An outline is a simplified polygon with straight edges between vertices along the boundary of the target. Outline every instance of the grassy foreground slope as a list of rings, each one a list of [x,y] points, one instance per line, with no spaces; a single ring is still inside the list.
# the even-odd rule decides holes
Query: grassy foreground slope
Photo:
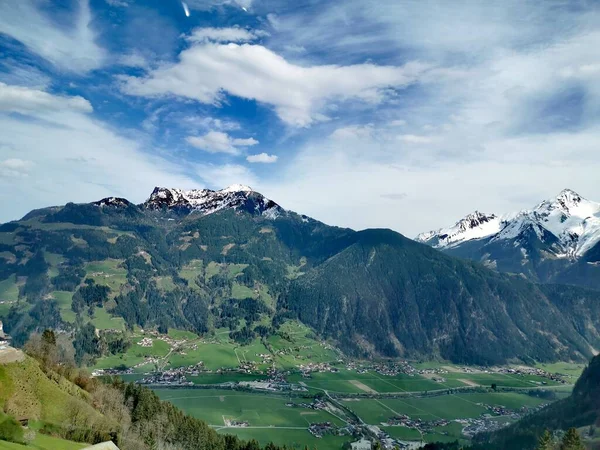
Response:
[[[244,442],[233,436],[219,434],[204,422],[189,416],[170,403],[164,402],[152,391],[139,385],[127,384],[117,379],[108,384],[92,378],[61,360],[61,354],[52,331],[46,331],[39,345],[28,344],[28,349],[35,358],[18,353],[12,362],[7,361],[7,352],[15,356],[14,349],[3,350],[0,359],[0,449],[10,449],[21,443],[28,442],[27,448],[46,450],[74,450],[81,448],[76,442],[92,444],[112,440],[123,450],[147,450],[159,448],[169,448],[185,450],[261,450],[258,442]],[[29,420],[29,430],[24,430],[18,421]],[[282,450],[273,444],[268,450]]]
[[[89,404],[89,394],[57,374],[50,374],[49,378],[41,369],[38,363],[27,355],[22,361],[0,365],[0,400],[4,405],[4,412],[18,418],[26,418],[30,420],[41,420],[56,423],[61,423],[70,419],[70,415],[75,411],[84,416],[85,420],[102,420],[102,415]]]

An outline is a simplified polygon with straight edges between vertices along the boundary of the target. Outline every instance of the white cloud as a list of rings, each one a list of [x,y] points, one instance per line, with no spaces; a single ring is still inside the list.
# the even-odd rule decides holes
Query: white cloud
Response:
[[[35,67],[30,65],[21,63],[15,60],[10,59],[6,59],[0,63],[0,67],[6,69],[6,73],[5,71],[0,72],[0,82],[11,85],[26,86],[32,88],[45,90],[51,83],[51,78]]]
[[[274,163],[278,160],[278,156],[276,155],[270,155],[266,153],[259,153],[261,154],[249,155],[246,159],[247,161],[251,163],[264,163],[268,164],[270,163]]]
[[[258,37],[254,32],[244,29],[238,27],[220,28],[204,27],[206,28],[198,28],[193,30],[191,35],[186,39],[191,42],[205,42],[209,41],[218,42],[250,42]]]
[[[304,128],[325,117],[319,111],[330,102],[352,100],[375,104],[382,102],[388,94],[387,89],[404,87],[416,81],[427,69],[426,65],[419,63],[410,63],[403,66],[380,66],[368,63],[346,66],[330,65],[304,67],[292,64],[263,46],[246,44],[240,45],[231,43],[226,45],[208,43],[195,45],[183,51],[177,64],[164,66],[151,72],[147,77],[121,77],[123,92],[133,95],[155,97],[173,95],[197,100],[203,103],[218,104],[224,91],[232,95],[257,101],[274,107],[279,117],[288,124]]]
[[[423,136],[411,134],[404,134],[398,136],[398,139],[404,142],[412,144],[428,144],[433,142],[433,138],[428,136]]]
[[[210,131],[202,136],[190,136],[185,139],[191,145],[204,151],[211,153],[226,153],[236,155],[240,153],[240,147],[245,147],[257,145],[259,142],[253,138],[239,139],[241,138],[233,138],[226,133],[219,131]]]
[[[191,187],[199,186],[187,172],[186,168],[162,158],[146,153],[140,140],[124,137],[102,122],[93,119],[89,113],[89,103],[82,98],[57,96],[35,90],[4,85],[1,92],[19,93],[15,95],[0,97],[0,152],[2,156],[0,164],[0,204],[4,205],[0,212],[0,222],[18,218],[34,208],[66,203],[68,201],[87,202],[114,195],[125,197],[136,202],[142,202],[156,185]],[[15,183],[15,177],[20,177],[23,181]],[[10,114],[15,111],[20,114]]]
[[[596,146],[600,139],[600,127],[580,134],[559,133],[548,136],[534,136],[516,139],[495,138],[485,144],[484,154],[476,157],[446,158],[439,156],[444,150],[443,146],[414,153],[399,145],[391,134],[387,140],[381,137],[384,130],[375,129],[372,137],[347,138],[344,142],[334,138],[318,139],[304,147],[288,165],[283,166],[275,177],[254,182],[253,187],[285,207],[311,216],[330,224],[355,228],[382,227],[395,229],[410,237],[427,230],[448,225],[476,209],[499,213],[503,213],[531,207],[543,199],[555,195],[565,187],[570,187],[591,199],[600,200],[597,174],[600,170],[600,157]],[[391,201],[402,202],[400,209]]]
[[[106,3],[111,6],[116,7],[129,7],[129,5],[127,1],[123,0],[105,0]]]
[[[122,55],[118,58],[118,64],[128,67],[147,68],[149,64],[145,57],[138,53],[130,53]]]
[[[21,42],[31,51],[46,59],[61,69],[76,72],[86,72],[100,67],[105,61],[107,56],[105,50],[96,44],[96,36],[92,28],[92,21],[89,0],[81,0],[78,4],[78,9],[74,27],[70,29],[55,23],[41,12],[38,3],[32,0],[21,0],[17,1],[0,1],[0,33],[4,33]]]
[[[208,164],[201,164],[196,166],[197,175],[213,188],[220,189],[233,184],[240,184],[254,186],[258,180],[251,170],[244,166],[235,164],[216,165]]]
[[[242,8],[248,9],[253,5],[253,0],[188,0],[188,4],[190,8],[194,9],[203,10],[207,10],[215,7],[227,5],[233,5]]]
[[[25,114],[29,113],[38,114],[56,111],[63,111],[67,110],[76,112],[87,113],[92,112],[93,108],[87,100],[79,96],[71,97],[52,95],[40,90],[19,86],[8,85],[0,82],[0,111],[16,112]]]
[[[0,160],[0,177],[10,177],[15,178],[20,177],[24,177],[28,176],[28,172],[33,165],[32,161],[28,161],[17,158],[12,158],[4,160],[5,161]],[[3,149],[6,151],[9,149]]]

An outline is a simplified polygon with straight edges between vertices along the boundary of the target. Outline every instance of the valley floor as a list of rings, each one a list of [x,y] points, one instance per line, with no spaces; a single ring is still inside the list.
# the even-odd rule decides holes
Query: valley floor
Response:
[[[190,333],[173,331],[168,336],[140,332],[134,339],[135,344],[124,354],[98,360],[95,375],[117,374],[127,381],[136,381],[152,387],[161,398],[169,401],[191,415],[205,421],[221,433],[235,434],[244,439],[255,439],[264,444],[272,442],[302,449],[307,445],[323,450],[340,449],[345,442],[353,442],[360,436],[396,444],[459,440],[465,442],[475,433],[499,428],[570,393],[573,384],[583,369],[583,365],[564,363],[535,366],[467,367],[437,362],[376,361],[349,361],[329,344],[313,340],[307,327],[294,322],[284,324],[284,340],[278,335],[243,346],[231,343],[225,332],[209,339],[202,339]]]

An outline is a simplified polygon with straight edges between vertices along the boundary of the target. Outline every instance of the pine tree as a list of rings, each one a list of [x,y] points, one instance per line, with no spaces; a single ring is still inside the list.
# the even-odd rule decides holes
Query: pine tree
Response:
[[[547,429],[542,435],[539,440],[537,445],[536,450],[552,450],[554,446],[553,445],[553,439],[551,434]]]
[[[581,439],[576,429],[571,427],[564,436],[560,446],[560,450],[585,450],[585,447],[581,441]]]

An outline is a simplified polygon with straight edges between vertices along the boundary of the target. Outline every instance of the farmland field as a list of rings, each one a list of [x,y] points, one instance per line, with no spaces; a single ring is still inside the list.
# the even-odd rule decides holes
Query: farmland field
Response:
[[[243,439],[257,439],[262,445],[271,442],[288,445],[288,447],[302,449],[308,444],[312,446],[318,444],[319,450],[340,449],[344,442],[351,440],[351,436],[325,436],[319,440],[309,433],[307,428],[310,423],[329,421],[338,425],[343,424],[340,420],[325,411],[319,411],[298,407],[286,406],[286,402],[297,403],[303,401],[312,401],[296,398],[290,399],[283,396],[270,396],[266,394],[256,394],[225,390],[185,389],[157,389],[156,392],[161,399],[169,401],[193,416],[204,420],[222,434],[235,434]],[[225,427],[225,420],[248,421],[248,427]]]
[[[168,400],[191,415],[204,420],[211,425],[220,427],[225,426],[225,420],[248,421],[249,426],[284,427],[297,427],[306,428],[310,423],[329,421],[341,425],[341,421],[325,411],[286,406],[287,402],[296,403],[303,401],[312,401],[312,399],[305,400],[297,398],[290,399],[283,396],[270,396],[266,394],[255,394],[229,390],[183,389],[156,389],[155,391],[161,399]]]
[[[517,409],[523,406],[535,407],[545,402],[543,400],[520,393],[510,392],[502,393],[470,393],[447,395],[442,395],[430,397],[412,397],[393,399],[362,399],[349,402],[348,406],[366,422],[375,425],[386,422],[391,417],[405,414],[414,419],[430,420],[443,419],[451,420],[465,418],[476,418],[488,411],[482,404],[497,406],[503,406],[510,409]]]
[[[85,269],[87,273],[87,277],[93,279],[96,283],[96,284],[109,286],[111,290],[111,297],[113,297],[119,293],[120,289],[127,281],[127,269],[123,267],[120,267],[123,262],[122,260],[112,259],[108,259],[100,262],[91,262],[85,265]]]
[[[264,444],[271,441],[302,449],[308,444],[324,449],[340,449],[342,444],[352,440],[350,436],[336,436],[338,426],[341,431],[356,416],[365,424],[379,426],[394,439],[430,442],[435,441],[468,441],[462,434],[465,423],[486,416],[488,421],[512,421],[511,415],[525,407],[536,408],[549,401],[526,394],[533,389],[551,389],[555,394],[544,394],[555,399],[567,396],[573,386],[538,375],[525,374],[528,368],[520,368],[520,372],[499,368],[464,367],[439,363],[416,363],[411,367],[404,362],[344,362],[341,355],[326,342],[318,341],[310,329],[294,320],[281,325],[278,333],[263,340],[256,338],[247,345],[241,345],[229,339],[229,328],[220,328],[205,337],[184,330],[169,330],[169,337],[135,328],[131,337],[133,344],[124,354],[99,358],[95,368],[134,367],[133,374],[122,375],[128,381],[138,380],[150,372],[188,367],[203,361],[205,371],[197,375],[185,374],[185,378],[192,386],[151,385],[160,397],[171,402],[193,416],[204,420],[221,433],[233,433],[244,439],[255,439]],[[264,386],[233,386],[229,389],[202,385],[270,380],[266,369],[279,369],[279,380],[292,384],[294,392],[260,391]],[[309,424],[331,422],[334,427],[320,439],[308,432]],[[389,425],[389,419],[405,417],[410,421],[422,420],[425,428]],[[292,405],[301,402],[311,404],[316,397],[322,400],[317,409]],[[557,365],[555,369],[577,371],[578,367]],[[214,264],[212,270],[219,269],[223,273],[232,267]],[[143,338],[152,344],[144,347],[139,345]],[[232,421],[245,422],[244,426],[233,426]],[[107,320],[97,314],[96,320]],[[286,383],[278,388],[290,388]],[[426,425],[430,420],[438,423]]]
[[[15,275],[13,273],[10,277],[4,280],[0,281],[0,301],[16,301],[18,298],[18,294],[19,290]]]
[[[279,445],[287,445],[288,449],[299,450],[304,450],[307,445],[309,449],[315,448],[319,450],[340,450],[345,443],[354,440],[349,436],[325,436],[322,438],[316,438],[303,429],[284,429],[274,428],[262,429],[240,428],[222,428],[216,430],[220,433],[225,434],[235,434],[241,439],[247,440],[254,439],[258,441],[262,446],[272,442]]]

